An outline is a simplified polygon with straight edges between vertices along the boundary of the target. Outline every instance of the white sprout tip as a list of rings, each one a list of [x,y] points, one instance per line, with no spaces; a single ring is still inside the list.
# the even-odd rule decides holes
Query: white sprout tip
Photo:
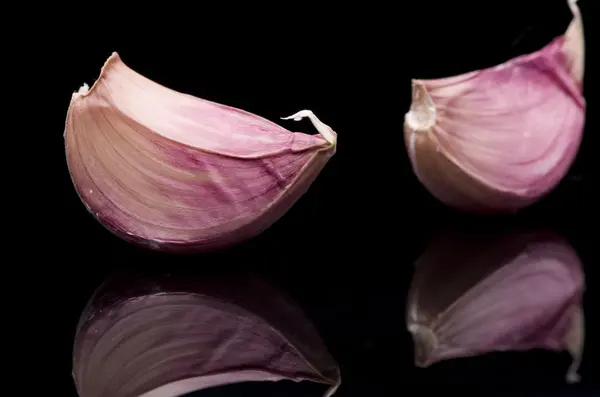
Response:
[[[296,121],[299,121],[306,117],[309,118],[311,122],[316,129],[326,141],[335,146],[337,140],[335,132],[327,125],[319,120],[314,113],[310,110],[302,110],[292,115],[281,119],[285,120],[292,119]]]
[[[566,377],[566,379],[567,383],[571,384],[578,383],[581,381],[581,378],[579,374],[577,373],[568,373]]]
[[[303,119],[304,118],[309,117],[313,115],[313,112],[309,110],[302,110],[290,116],[286,117],[282,117],[281,119],[286,120],[292,119],[295,121],[299,121]]]
[[[580,11],[579,12],[578,0],[567,0],[568,5],[574,15],[577,16],[579,15]]]

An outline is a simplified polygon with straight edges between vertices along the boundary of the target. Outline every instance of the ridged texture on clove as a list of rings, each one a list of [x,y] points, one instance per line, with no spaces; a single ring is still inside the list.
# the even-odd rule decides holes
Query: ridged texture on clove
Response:
[[[226,247],[254,236],[268,227],[289,209],[306,191],[335,151],[336,133],[317,119],[311,111],[305,110],[288,117],[297,120],[308,117],[321,135],[313,135],[291,132],[268,120],[244,111],[173,91],[146,78],[125,65],[114,52],[102,69],[100,76],[91,89],[86,86],[72,96],[66,123],[65,138],[68,167],[77,192],[88,209],[103,225],[122,238],[154,249],[178,251],[200,251]]]
[[[584,277],[578,256],[565,240],[550,233],[535,233],[514,233],[505,237],[453,233],[443,236],[431,244],[417,263],[407,303],[407,326],[413,337],[415,345],[415,362],[417,366],[426,367],[442,360],[479,355],[495,351],[519,351],[539,348],[558,351],[568,350],[574,359],[566,375],[568,382],[579,381],[578,369],[583,351],[584,333],[582,298],[584,287]]]
[[[441,201],[453,207],[472,212],[511,212],[532,204],[555,187],[568,171],[578,151],[584,126],[585,102],[582,92],[584,61],[583,29],[579,10],[574,1],[569,1],[574,17],[565,35],[557,38],[537,52],[519,57],[497,66],[452,77],[430,80],[413,80],[413,97],[410,111],[406,114],[404,123],[405,141],[415,173],[426,188]]]
[[[287,297],[269,285],[257,279],[198,279],[181,275],[146,278],[120,275],[112,278],[96,292],[82,315],[76,334],[73,358],[73,376],[80,397],[174,397],[202,389],[243,382],[291,380],[316,382],[322,385],[327,397],[333,394],[341,382],[339,370],[310,321],[303,314]]]

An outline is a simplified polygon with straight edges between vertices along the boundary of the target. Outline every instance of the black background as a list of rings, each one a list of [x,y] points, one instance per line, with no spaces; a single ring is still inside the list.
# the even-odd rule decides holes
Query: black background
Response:
[[[141,14],[132,19],[114,8],[97,20],[78,21],[75,15],[87,18],[92,12],[72,6],[73,19],[61,45],[53,48],[51,79],[59,88],[53,91],[52,104],[59,108],[52,119],[52,154],[60,174],[59,211],[49,211],[60,219],[46,233],[60,241],[50,256],[61,266],[50,266],[38,275],[52,289],[51,302],[37,316],[51,322],[51,329],[39,333],[37,342],[57,348],[51,359],[53,369],[58,369],[62,396],[76,395],[70,376],[70,354],[77,319],[91,293],[113,269],[140,271],[162,268],[201,272],[248,272],[263,275],[284,286],[310,315],[342,369],[343,383],[338,396],[397,395],[409,387],[434,392],[441,385],[447,390],[519,393],[568,392],[598,390],[598,368],[597,314],[592,305],[600,280],[595,246],[598,235],[591,186],[599,183],[595,158],[600,126],[599,61],[598,6],[593,0],[580,1],[586,32],[586,64],[585,91],[588,107],[585,136],[576,162],[557,190],[532,207],[514,216],[483,218],[457,213],[435,201],[414,177],[405,150],[402,134],[403,117],[410,103],[410,78],[443,77],[497,64],[518,55],[538,49],[565,31],[571,17],[565,1],[529,2],[522,1],[431,4],[424,2],[379,6],[372,4],[310,6],[301,2],[246,10],[232,4],[218,11],[200,4],[177,10],[177,16],[148,21]],[[138,72],[170,88],[253,112],[279,123],[280,118],[307,107],[338,132],[338,150],[306,195],[279,221],[259,237],[231,249],[216,254],[179,257],[138,250],[110,234],[87,213],[73,189],[64,158],[63,128],[70,95],[85,82],[92,85],[110,52],[117,51],[125,63]],[[464,228],[550,227],[569,239],[583,260],[587,281],[585,304],[588,335],[582,369],[583,384],[568,389],[562,384],[568,356],[541,352],[495,354],[443,363],[424,370],[413,367],[413,345],[404,323],[404,307],[413,263],[439,229],[460,225]],[[268,385],[240,385],[198,393],[198,397],[222,395],[316,395],[313,386],[283,383]],[[309,122],[280,122],[293,131],[314,132]]]

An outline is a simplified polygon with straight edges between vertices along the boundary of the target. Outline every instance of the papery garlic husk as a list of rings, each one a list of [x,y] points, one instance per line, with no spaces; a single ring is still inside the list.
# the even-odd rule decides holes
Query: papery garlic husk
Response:
[[[532,204],[553,189],[565,175],[577,154],[583,132],[585,113],[585,100],[582,93],[584,62],[583,30],[580,12],[574,1],[569,1],[574,17],[566,33],[535,53],[520,56],[497,66],[452,77],[429,80],[412,80],[412,106],[405,116],[404,129],[405,142],[415,174],[430,193],[446,204],[461,210],[480,213],[493,212],[512,212]]]
[[[73,356],[73,377],[80,397],[174,397],[200,390],[242,382],[275,381],[285,380],[314,382],[322,385],[326,397],[331,396],[341,383],[339,368],[310,321],[294,303],[280,291],[262,280],[248,277],[227,279],[186,277],[182,275],[170,275],[149,277],[117,275],[108,281],[96,292],[83,312],[76,332]]]
[[[308,117],[321,135],[293,133],[274,123],[248,112],[177,92],[160,85],[139,74],[124,64],[117,53],[113,53],[103,66],[100,76],[91,89],[86,86],[72,96],[66,123],[65,137],[68,166],[76,190],[90,212],[107,228],[125,240],[154,249],[176,251],[201,251],[227,247],[259,234],[279,218],[305,193],[336,149],[336,133],[307,109],[288,117],[297,120]]]
[[[456,233],[445,235],[433,242],[417,262],[407,304],[407,326],[415,345],[415,365],[425,367],[443,360],[474,356],[496,351],[520,351],[539,348],[556,351],[569,351],[573,360],[566,376],[567,382],[579,381],[578,370],[583,350],[584,332],[582,301],[584,277],[580,261],[576,253],[565,240],[551,233],[533,232],[529,233],[516,233],[503,237],[492,238],[488,236],[467,235]]]

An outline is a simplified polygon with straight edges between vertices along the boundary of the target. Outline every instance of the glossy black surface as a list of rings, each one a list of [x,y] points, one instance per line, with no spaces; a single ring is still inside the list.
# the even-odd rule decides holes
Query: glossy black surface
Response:
[[[593,0],[581,1],[587,40],[585,90],[588,109],[585,134],[579,155],[568,176],[548,197],[516,215],[484,218],[454,212],[431,197],[413,175],[403,143],[402,122],[410,101],[410,79],[448,76],[496,64],[539,48],[564,31],[571,18],[565,1],[549,2],[540,7],[480,2],[477,7],[421,4],[370,7],[358,4],[333,12],[298,4],[285,11],[274,7],[255,19],[245,13],[200,15],[185,37],[162,39],[161,27],[154,24],[126,35],[100,38],[89,32],[86,45],[73,50],[62,65],[61,89],[54,98],[63,105],[52,127],[56,138],[53,149],[60,167],[63,208],[61,214],[61,272],[44,274],[55,293],[52,308],[38,315],[52,322],[52,344],[58,349],[54,360],[63,380],[62,396],[77,395],[70,376],[73,338],[79,316],[93,292],[108,275],[117,270],[140,274],[159,271],[182,272],[201,278],[205,274],[253,274],[272,280],[294,298],[313,322],[342,370],[342,385],[336,396],[393,395],[437,391],[439,385],[452,392],[479,392],[483,395],[592,395],[600,390],[598,309],[599,274],[597,197],[592,191],[600,182],[597,158],[600,104],[600,40],[597,19],[600,12]],[[138,72],[173,89],[250,111],[273,120],[308,107],[338,132],[339,149],[305,196],[279,221],[259,237],[232,249],[208,255],[170,256],[137,249],[111,235],[87,213],[73,189],[65,164],[60,113],[65,114],[70,96],[83,82],[92,83],[110,52],[118,51],[124,62]],[[543,351],[492,353],[480,357],[443,362],[424,369],[415,368],[413,343],[405,325],[405,304],[414,264],[437,233],[450,227],[475,230],[548,228],[567,239],[580,256],[587,283],[584,301],[587,335],[579,385],[567,386],[564,381],[569,355]],[[230,396],[318,396],[322,387],[284,382],[276,384],[244,384],[197,392],[193,397]],[[292,130],[312,132],[310,123],[284,124]]]

